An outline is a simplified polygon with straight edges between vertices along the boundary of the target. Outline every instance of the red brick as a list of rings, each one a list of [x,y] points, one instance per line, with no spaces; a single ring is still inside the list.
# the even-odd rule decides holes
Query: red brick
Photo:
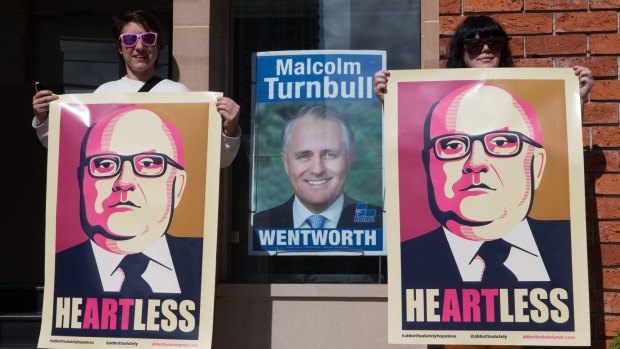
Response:
[[[592,141],[593,145],[597,145],[602,148],[607,147],[620,147],[620,128],[616,126],[595,126],[591,128],[592,132]]]
[[[617,57],[607,56],[599,56],[597,57],[555,57],[555,63],[556,67],[572,67],[576,65],[587,67],[591,70],[594,77],[618,77],[618,64]]]
[[[453,35],[456,29],[456,28],[464,18],[463,16],[440,16],[439,21],[440,31],[440,35]]]
[[[599,237],[601,242],[613,242],[615,243],[620,242],[620,222],[616,221],[603,221],[598,223]],[[619,282],[620,284],[620,276],[618,276]]]
[[[523,6],[523,0],[463,0],[463,6],[464,12],[468,13],[475,12],[504,12],[521,11]]]
[[[601,244],[600,247],[601,256],[601,260],[602,266],[611,267],[620,266],[620,245],[612,244]]]
[[[605,292],[603,296],[604,308],[604,312],[607,313],[620,313],[620,293],[614,292]]]
[[[620,197],[596,197],[596,203],[597,217],[600,219],[620,219]],[[618,251],[620,254],[620,249]],[[620,255],[617,257],[620,258]]]
[[[602,174],[595,182],[595,193],[601,195],[620,195],[620,174]]]
[[[590,128],[584,127],[582,129],[582,137],[583,147],[584,149],[588,149],[591,148],[590,145]]]
[[[620,0],[590,0],[590,9],[616,9],[620,7]]]
[[[553,62],[551,58],[517,58],[513,60],[515,67],[553,67]]]
[[[598,80],[594,85],[590,93],[590,99],[594,101],[594,100],[603,101],[616,100],[620,100],[620,80]]]
[[[558,10],[572,10],[587,9],[587,0],[525,0],[525,11]]]
[[[585,54],[586,50],[586,36],[581,34],[569,34],[571,35],[535,36],[525,38],[525,49],[527,57],[528,56],[564,54]]]
[[[440,0],[439,3],[439,13],[442,14],[460,14],[461,10],[461,1],[459,0]]]
[[[504,28],[509,35],[520,34],[551,34],[553,31],[553,15],[550,13],[527,13],[525,14],[500,14],[493,17],[495,18]]]
[[[602,268],[602,287],[607,290],[612,289],[620,289],[620,269],[610,268]]]
[[[604,333],[606,337],[607,336],[612,337],[617,335],[617,331],[620,327],[620,316],[612,315],[607,315],[603,318],[605,319],[604,324],[605,324],[604,329],[605,329]]]
[[[582,119],[583,125],[604,124],[618,124],[619,120],[619,112],[617,103],[588,103],[584,105],[583,121]]]
[[[564,13],[557,13],[555,19],[555,27],[556,33],[567,32],[594,32],[617,31],[618,25],[618,14],[614,11],[602,11],[600,12],[596,12],[580,13],[576,12]]]
[[[584,155],[585,167],[586,171],[595,172],[620,172],[620,152],[611,150],[605,151],[598,149],[593,149],[595,150],[585,152]]]
[[[616,33],[612,33],[610,34],[594,34],[590,35],[590,52],[595,55],[602,54],[620,54],[620,34]]]
[[[439,53],[441,58],[447,58],[448,52],[448,47],[451,40],[451,38],[440,38],[439,41]]]
[[[524,53],[523,49],[523,45],[524,41],[522,36],[512,36],[509,42],[511,52],[513,57],[522,57]]]

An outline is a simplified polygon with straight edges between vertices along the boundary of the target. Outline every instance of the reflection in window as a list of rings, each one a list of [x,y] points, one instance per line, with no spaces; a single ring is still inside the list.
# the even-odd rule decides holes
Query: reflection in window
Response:
[[[271,51],[328,49],[333,50],[387,50],[387,69],[412,69],[420,67],[420,3],[415,0],[388,0],[379,2],[375,0],[300,0],[296,1],[276,0],[237,0],[233,6],[233,84],[233,95],[244,111],[240,123],[244,132],[245,148],[249,151],[250,138],[253,84],[253,55],[257,52]],[[355,255],[345,256],[248,256],[249,198],[248,188],[250,173],[248,164],[237,162],[238,169],[233,180],[236,192],[233,197],[235,208],[233,218],[237,231],[241,232],[239,242],[232,245],[232,282],[365,283],[386,283],[386,257],[372,257]]]

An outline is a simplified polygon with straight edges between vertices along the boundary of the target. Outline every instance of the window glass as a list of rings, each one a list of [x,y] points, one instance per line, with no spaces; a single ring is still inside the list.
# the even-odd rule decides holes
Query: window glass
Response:
[[[118,79],[125,74],[123,62],[115,47],[115,42],[112,37],[112,12],[108,15],[65,16],[61,15],[38,18],[35,34],[35,64],[34,79],[44,82],[57,93],[88,93],[93,91],[100,85],[106,82]],[[170,36],[171,20],[171,15],[157,15],[166,43],[158,58],[157,75],[164,77],[169,77]]]
[[[244,149],[250,151],[253,81],[253,59],[256,52],[292,50],[383,50],[387,52],[387,69],[411,69],[420,67],[420,9],[419,1],[392,0],[379,2],[375,0],[300,0],[296,1],[274,0],[237,0],[233,8],[233,94],[244,110],[240,123],[244,133]],[[386,257],[353,256],[248,256],[249,189],[250,167],[248,153],[240,153],[233,179],[233,228],[239,232],[239,241],[231,244],[232,282],[364,283],[386,283]]]

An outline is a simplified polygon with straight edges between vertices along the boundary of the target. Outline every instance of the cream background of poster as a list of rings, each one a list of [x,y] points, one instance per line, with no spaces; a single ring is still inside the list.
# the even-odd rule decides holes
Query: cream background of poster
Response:
[[[84,336],[83,338],[52,336],[51,332],[53,321],[54,270],[57,239],[57,230],[57,213],[63,202],[58,202],[59,194],[57,186],[59,182],[60,117],[62,109],[67,107],[79,109],[79,105],[119,105],[123,104],[143,106],[156,112],[163,118],[177,127],[182,138],[185,152],[185,165],[188,175],[188,186],[185,190],[183,199],[177,208],[169,231],[176,230],[174,235],[187,237],[194,236],[203,237],[202,278],[200,312],[200,321],[198,329],[198,339],[194,341],[169,339],[138,339],[130,337],[119,339],[123,342],[137,342],[139,347],[152,347],[155,342],[167,345],[195,343],[199,347],[210,348],[212,335],[217,233],[221,120],[215,108],[215,100],[222,93],[214,92],[186,92],[184,93],[148,93],[64,95],[57,101],[51,104],[49,122],[50,122],[47,189],[45,289],[41,333],[39,340],[39,347],[57,348],[62,347],[84,347],[101,348],[111,346],[105,342],[119,338],[91,337]],[[90,125],[90,119],[77,111],[76,114],[81,115],[84,129]],[[113,348],[135,348],[135,345],[116,343]],[[62,135],[72,139],[82,139],[84,132],[80,130],[78,135]],[[73,169],[73,177],[77,186],[77,177]],[[79,339],[89,344],[80,343],[74,339]]]
[[[578,82],[572,69],[518,69],[459,69],[391,71],[385,106],[385,141],[384,150],[386,166],[386,209],[390,236],[388,240],[389,276],[389,343],[482,344],[499,344],[493,340],[470,339],[468,331],[459,331],[455,339],[442,339],[403,337],[407,333],[429,333],[424,331],[401,331],[401,287],[400,242],[430,231],[440,225],[434,219],[428,206],[426,176],[421,159],[424,121],[430,105],[446,94],[436,89],[439,84],[447,92],[468,82],[484,80],[508,89],[512,93],[532,105],[540,121],[549,161],[546,166],[542,182],[537,191],[530,215],[534,219],[546,220],[571,219],[571,236],[575,327],[574,340],[561,342],[562,345],[586,345],[589,341],[589,321],[587,282],[586,240],[580,108]],[[508,332],[509,340],[500,344],[522,345],[560,345],[552,339],[522,339],[524,333]],[[408,94],[399,98],[399,91],[410,83],[436,87],[425,90],[420,88],[420,95]],[[550,91],[558,92],[562,98],[549,99]],[[401,124],[403,113],[413,119]],[[399,141],[399,133],[405,137],[405,142]],[[404,201],[409,206],[403,208]],[[438,333],[448,331],[432,331]]]

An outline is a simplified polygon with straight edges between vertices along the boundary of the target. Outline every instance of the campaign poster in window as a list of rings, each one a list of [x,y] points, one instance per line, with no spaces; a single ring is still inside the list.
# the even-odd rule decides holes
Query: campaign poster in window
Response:
[[[248,254],[289,256],[312,255],[385,255],[386,248],[383,224],[383,199],[384,195],[382,149],[382,105],[373,93],[373,74],[385,67],[385,51],[317,51],[286,51],[257,53],[255,59],[255,89],[254,94],[250,223]]]
[[[386,99],[386,144],[387,208],[389,212],[389,339],[391,343],[588,346],[590,338],[583,167],[579,83],[572,69],[499,69],[463,69],[392,71]]]
[[[212,335],[218,202],[221,120],[215,108],[215,98],[222,94],[205,92],[149,93],[64,95],[51,105],[49,120],[45,283],[43,315],[39,347],[54,348],[82,347],[87,348],[141,348],[188,346],[210,348]]]

